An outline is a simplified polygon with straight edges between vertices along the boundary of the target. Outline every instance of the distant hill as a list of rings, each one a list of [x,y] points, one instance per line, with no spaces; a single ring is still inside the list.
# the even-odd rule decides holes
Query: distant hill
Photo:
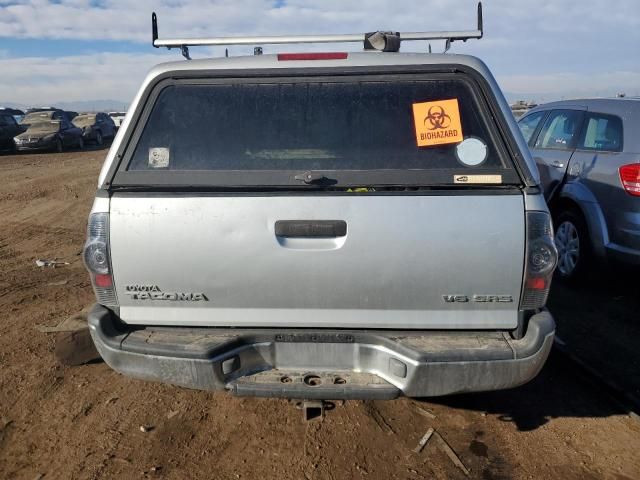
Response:
[[[128,102],[109,100],[87,100],[89,101],[66,102],[60,102],[54,105],[64,110],[77,111],[77,112],[86,111],[126,111],[128,107]]]
[[[22,110],[33,107],[46,106],[53,106],[64,110],[80,112],[91,111],[126,111],[128,107],[128,103],[126,102],[113,100],[89,100],[85,101],[59,102],[44,103],[33,105],[20,104],[13,102],[6,102],[0,101],[0,107],[4,106],[6,107],[22,109]]]

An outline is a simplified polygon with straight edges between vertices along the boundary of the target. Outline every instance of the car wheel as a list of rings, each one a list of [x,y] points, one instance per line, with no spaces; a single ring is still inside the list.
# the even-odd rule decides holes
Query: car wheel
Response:
[[[82,137],[80,137],[78,143],[78,149],[82,150],[83,148],[84,150],[84,141]]]
[[[558,264],[556,270],[556,274],[560,279],[568,281],[575,281],[584,278],[584,274],[588,268],[591,249],[587,227],[582,215],[574,211],[568,210],[560,213],[555,220],[555,243],[558,250]]]
[[[62,153],[64,149],[63,143],[62,142],[60,138],[57,138],[54,147],[54,151],[58,153]]]
[[[96,143],[98,146],[102,146],[103,144],[103,137],[100,131],[99,130],[96,134]]]

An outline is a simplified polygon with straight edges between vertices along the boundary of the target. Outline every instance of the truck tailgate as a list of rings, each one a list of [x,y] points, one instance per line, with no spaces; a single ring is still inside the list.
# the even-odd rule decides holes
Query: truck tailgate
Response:
[[[515,190],[511,192],[433,192],[429,194],[375,195],[248,195],[222,196],[212,193],[115,193],[111,200],[110,216],[111,258],[122,321],[132,324],[174,325],[426,329],[511,329],[517,326],[525,244],[523,195]],[[344,221],[347,231],[324,235],[276,235],[276,222],[293,220],[311,223],[315,221]]]

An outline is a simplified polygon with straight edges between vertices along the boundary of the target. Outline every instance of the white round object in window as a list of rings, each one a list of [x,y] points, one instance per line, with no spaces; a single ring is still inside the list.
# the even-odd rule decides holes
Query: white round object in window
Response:
[[[459,162],[466,166],[475,167],[484,163],[488,155],[488,149],[486,143],[481,139],[473,137],[470,137],[465,139],[456,146],[456,156]]]

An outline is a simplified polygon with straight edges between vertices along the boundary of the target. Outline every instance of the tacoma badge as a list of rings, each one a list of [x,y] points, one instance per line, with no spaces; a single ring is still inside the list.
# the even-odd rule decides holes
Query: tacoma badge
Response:
[[[179,301],[208,301],[208,298],[203,293],[183,292],[164,292],[156,285],[142,285],[134,284],[125,286],[125,294],[130,295],[133,300],[156,300]]]

